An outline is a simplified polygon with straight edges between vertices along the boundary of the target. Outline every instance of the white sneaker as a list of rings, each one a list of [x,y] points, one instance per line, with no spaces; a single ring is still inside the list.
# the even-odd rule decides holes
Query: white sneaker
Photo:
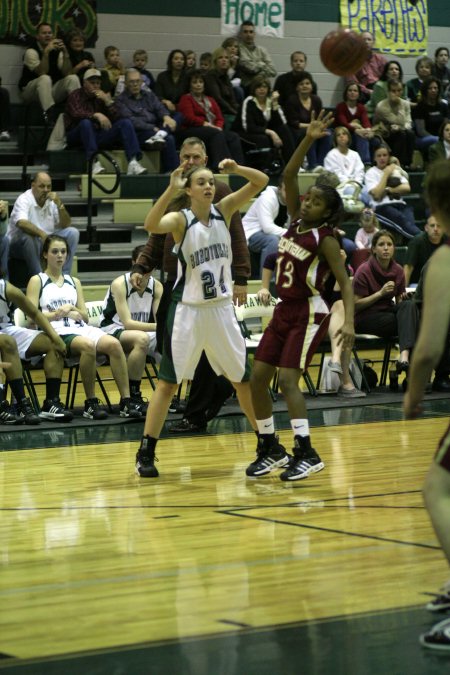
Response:
[[[103,173],[105,173],[105,169],[102,164],[98,161],[96,161],[93,163],[92,170],[92,175],[97,175]]]
[[[10,133],[6,130],[0,132],[0,141],[9,141],[10,139]]]
[[[147,169],[140,164],[138,160],[134,159],[130,159],[128,166],[127,175],[133,175],[135,176],[143,174],[147,172]]]
[[[154,148],[159,149],[164,148],[166,144],[164,139],[162,138],[157,138],[156,135],[145,141],[145,145],[150,148]]]
[[[159,130],[155,133],[154,138],[159,140],[163,140],[167,137],[168,133],[167,131],[163,130]]]

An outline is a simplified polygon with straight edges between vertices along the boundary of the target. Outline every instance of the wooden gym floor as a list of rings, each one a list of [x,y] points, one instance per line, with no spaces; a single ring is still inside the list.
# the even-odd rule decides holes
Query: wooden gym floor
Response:
[[[167,437],[158,444],[160,479],[144,480],[134,475],[134,457],[142,429],[141,422],[99,426],[76,430],[30,428],[13,432],[3,426],[0,459],[0,673],[52,674],[213,675],[432,675],[450,672],[449,658],[423,651],[416,638],[438,619],[425,611],[426,593],[436,591],[450,575],[421,500],[421,485],[438,439],[448,423],[449,399],[427,401],[423,418],[409,423],[402,420],[400,395],[394,404],[347,408],[340,418],[325,409],[311,412],[313,442],[326,464],[325,470],[302,481],[284,485],[275,474],[257,480],[245,478],[245,467],[254,457],[255,439],[241,416],[221,417],[207,434],[180,438]],[[281,441],[290,446],[287,414],[276,415]]]

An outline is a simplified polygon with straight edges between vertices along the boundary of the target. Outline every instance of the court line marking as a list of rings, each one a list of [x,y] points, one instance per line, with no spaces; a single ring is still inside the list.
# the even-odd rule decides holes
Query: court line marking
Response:
[[[228,511],[243,511],[270,508],[295,508],[308,507],[316,505],[325,506],[331,502],[344,502],[381,497],[386,497],[402,495],[409,495],[421,493],[421,490],[405,491],[368,494],[337,497],[312,500],[303,500],[296,502],[284,502],[272,504],[242,505],[224,505],[218,506],[217,503],[213,504],[198,504],[184,505],[180,504],[156,505],[152,504],[146,505],[107,505],[97,506],[93,505],[79,506],[74,505],[69,507],[68,511],[104,510],[159,509],[175,509],[182,510],[199,509],[204,510],[209,509],[213,512],[219,513],[223,510]],[[61,505],[58,506],[0,507],[0,512],[10,512],[61,511]],[[424,505],[418,506],[391,506],[365,505],[364,508],[398,508],[425,509]],[[172,518],[179,517],[175,514],[170,515],[155,516],[155,519],[162,518]]]
[[[435,550],[441,550],[441,546],[412,542],[404,541],[396,539],[374,535],[370,535],[341,530],[336,529],[290,522],[276,519],[274,518],[260,517],[236,512],[232,510],[224,510],[220,512],[227,515],[265,522],[290,526],[330,533],[348,536],[398,544],[407,546],[411,546]],[[269,505],[267,508],[271,508]]]

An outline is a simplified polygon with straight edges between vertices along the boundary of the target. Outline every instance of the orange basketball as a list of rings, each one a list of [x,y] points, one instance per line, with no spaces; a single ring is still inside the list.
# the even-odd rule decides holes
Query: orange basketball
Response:
[[[320,57],[325,68],[335,75],[342,76],[354,74],[360,69],[367,59],[369,55],[369,50],[362,36],[349,29],[341,29],[328,33],[323,39],[320,46]]]

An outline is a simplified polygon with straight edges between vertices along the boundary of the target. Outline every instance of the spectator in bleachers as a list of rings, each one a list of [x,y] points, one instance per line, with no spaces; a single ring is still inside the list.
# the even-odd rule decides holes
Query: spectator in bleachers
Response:
[[[388,81],[393,81],[402,83],[402,98],[407,98],[407,91],[406,84],[403,83],[403,70],[399,62],[400,61],[392,60],[386,63],[379,80],[374,85],[370,99],[366,104],[366,108],[370,117],[374,114],[377,104],[381,101],[387,98],[388,92]]]
[[[74,28],[67,33],[64,37],[64,39],[72,66],[71,73],[77,75],[81,84],[83,80],[84,73],[90,68],[95,67],[95,59],[92,53],[85,50],[85,37],[82,31],[78,28]]]
[[[361,95],[361,88],[358,83],[351,81],[345,86],[343,97],[343,101],[337,104],[335,111],[335,125],[347,128],[351,135],[351,146],[360,156],[365,165],[371,165],[370,145],[374,135],[368,115],[365,106],[359,102]]]
[[[296,89],[296,93],[288,99],[285,111],[288,122],[296,143],[297,144],[305,137],[307,129],[311,121],[311,113],[315,112],[316,120],[323,107],[322,101],[318,95],[313,94],[313,82],[310,75],[303,73],[299,77]],[[323,165],[324,158],[332,147],[331,132],[328,130],[326,134],[312,145],[307,154],[308,169],[312,170],[318,165]]]
[[[68,146],[83,146],[88,160],[101,148],[111,148],[120,142],[125,151],[128,162],[128,175],[139,175],[147,171],[138,161],[142,155],[137,137],[132,122],[127,119],[120,119],[116,105],[110,95],[101,89],[101,72],[96,69],[89,69],[85,74],[82,87],[71,93],[66,104],[64,119]],[[101,173],[104,169],[99,161],[93,163],[93,174]]]
[[[238,111],[239,105],[235,95],[235,91],[228,74],[230,62],[228,53],[225,48],[221,47],[213,51],[213,67],[205,74],[205,93],[215,99],[219,106],[226,121],[227,128],[229,128],[234,120]]]
[[[147,69],[148,59],[148,54],[146,50],[142,49],[137,49],[133,54],[133,66],[141,75],[143,84],[143,88],[145,88],[154,91],[156,83],[152,73]]]
[[[278,186],[268,186],[256,199],[242,218],[242,222],[249,250],[254,253],[259,254],[259,278],[262,278],[264,265],[267,256],[278,251],[279,238],[285,233],[288,222],[288,216],[286,204],[286,197],[283,179],[281,177]]]
[[[410,352],[414,345],[417,326],[417,318],[415,306],[410,301],[406,300],[405,285],[405,278],[403,268],[394,260],[395,246],[393,235],[386,230],[382,229],[375,233],[372,242],[370,258],[359,266],[354,274],[353,285],[355,297],[355,332],[375,335],[386,338],[398,336],[400,353],[397,363],[397,373],[407,372],[409,367],[409,358]]]
[[[8,202],[0,199],[0,277],[7,279],[9,278],[8,271],[9,243],[9,238],[7,237],[8,219]]]
[[[228,75],[235,91],[236,99],[238,103],[242,102],[245,96],[244,90],[241,85],[241,81],[239,65],[239,41],[234,37],[228,37],[223,41],[221,46],[227,51],[230,61],[230,65],[228,71]]]
[[[429,161],[433,162],[440,159],[450,159],[450,120],[444,120],[439,130],[439,140],[434,144],[429,147]]]
[[[203,52],[200,56],[199,61],[199,65],[198,70],[200,70],[205,76],[213,66],[212,59],[212,53],[210,52]]]
[[[227,157],[232,157],[238,164],[243,164],[244,160],[240,138],[235,132],[224,130],[224,119],[219,106],[213,98],[204,94],[205,82],[203,72],[196,70],[189,77],[189,93],[182,96],[178,105],[178,110],[182,115],[183,121],[181,130],[177,135],[183,139],[194,134],[203,140],[206,145],[212,169],[217,171],[219,163]]]
[[[406,82],[407,90],[407,95],[412,107],[414,107],[421,99],[421,87],[424,80],[433,74],[433,60],[427,56],[422,56],[417,61],[415,65],[415,69],[418,77],[410,79]]]
[[[421,86],[421,92],[420,101],[414,109],[412,114],[413,118],[416,136],[416,147],[421,151],[426,161],[428,158],[428,148],[439,141],[439,131],[444,121],[448,118],[449,112],[449,106],[447,102],[441,99],[440,92],[440,80],[434,76],[430,76],[425,79]]]
[[[24,102],[28,104],[35,102],[40,103],[46,123],[51,124],[56,123],[55,103],[63,102],[69,94],[81,85],[77,75],[71,74],[72,66],[67,48],[62,40],[54,37],[52,27],[46,23],[40,23],[37,29],[36,38],[31,47],[26,50],[24,56],[22,74],[19,82],[19,86]]]
[[[80,281],[76,278],[64,273],[65,262],[70,253],[66,239],[58,234],[47,236],[42,249],[43,271],[31,277],[27,287],[27,296],[34,306],[40,309],[45,317],[51,322],[54,329],[62,338],[67,348],[68,355],[80,357],[80,373],[86,396],[83,417],[94,420],[104,419],[107,415],[106,411],[101,409],[99,400],[95,396],[96,368],[96,353],[106,355],[109,359],[112,373],[120,394],[120,417],[135,418],[142,416],[138,407],[130,396],[126,360],[121,344],[116,338],[105,334],[101,329],[89,325],[89,318]]]
[[[367,191],[369,205],[374,211],[382,226],[399,233],[405,238],[410,239],[421,231],[415,223],[414,213],[412,207],[407,205],[403,199],[404,195],[409,194],[411,190],[406,172],[402,172],[396,163],[391,163],[390,150],[386,145],[382,145],[375,150],[374,157],[375,165],[368,170],[365,175],[365,186]]]
[[[109,78],[111,87],[111,92],[114,97],[116,89],[119,82],[122,82],[124,78],[125,68],[118,48],[112,45],[110,45],[104,48],[104,55],[106,62],[102,69],[102,70],[106,72]]]
[[[254,77],[260,75],[269,78],[277,76],[276,70],[268,51],[263,47],[255,45],[255,26],[252,21],[247,20],[242,23],[240,27],[238,36],[239,40],[239,47],[240,55],[239,62],[242,84],[244,91],[248,92],[248,89]]]
[[[171,117],[169,112],[153,92],[147,89],[142,89],[142,76],[138,70],[131,68],[125,72],[125,89],[115,100],[115,104],[119,117],[131,121],[141,147],[148,149],[161,149],[162,167],[164,172],[170,172],[178,166],[178,156],[176,151],[175,138],[173,134],[176,128],[176,122]]]
[[[0,137],[0,141],[10,141],[10,131],[11,115],[10,98],[9,91],[4,87],[0,86]],[[2,81],[0,76],[0,84],[1,86]]]
[[[435,57],[433,74],[440,80],[441,86],[441,91],[444,98],[448,101],[448,90],[450,82],[450,70],[447,65],[449,60],[449,48],[440,46],[436,49],[434,56]]]
[[[333,142],[335,147],[328,152],[324,159],[324,168],[336,174],[341,183],[348,181],[354,181],[363,186],[365,171],[363,162],[359,154],[355,151],[350,149],[351,140],[351,135],[348,129],[342,126],[337,126],[333,132]]]
[[[402,98],[404,91],[404,85],[400,82],[396,80],[389,80],[387,84],[387,97],[379,102],[376,107],[373,120],[375,124],[382,123],[387,130],[384,136],[392,151],[398,158],[402,167],[409,169],[411,165],[415,142],[415,136],[412,127],[412,123],[410,103],[406,98]]]
[[[50,234],[57,233],[66,238],[71,248],[70,253],[64,260],[64,272],[70,274],[79,239],[79,231],[71,225],[71,218],[58,193],[52,190],[52,179],[46,172],[38,172],[32,180],[31,188],[18,196],[11,213],[7,233],[10,243],[9,257],[24,260],[29,275],[38,274],[41,270],[40,260],[43,243]]]
[[[307,63],[307,55],[302,51],[294,51],[290,57],[291,70],[289,72],[279,75],[276,79],[273,90],[279,93],[280,106],[285,106],[290,96],[295,95],[296,91],[296,86],[298,82],[299,75],[305,73],[310,76],[311,81],[313,81],[313,94],[317,94],[317,87],[310,73],[305,70]]]
[[[186,71],[186,58],[183,51],[179,49],[173,49],[169,54],[167,61],[167,67],[165,71],[159,73],[156,80],[155,91],[156,94],[167,109],[172,113],[176,112],[176,107],[180,99],[189,89],[189,83]]]
[[[105,296],[100,327],[106,334],[114,336],[119,340],[126,355],[131,399],[137,404],[144,417],[148,406],[141,395],[141,382],[144,372],[147,356],[151,356],[159,361],[161,356],[156,350],[156,315],[163,290],[162,284],[149,273],[140,275],[138,284],[132,285],[130,280],[131,272],[127,272],[113,280]],[[132,253],[132,266],[136,263],[137,257],[145,246],[141,245],[135,248]]]
[[[278,92],[271,93],[270,81],[264,76],[256,76],[250,86],[250,94],[241,105],[233,127],[244,140],[258,148],[271,148],[279,151],[285,162],[289,160],[294,150],[292,138],[283,109],[279,104]]]
[[[371,248],[373,236],[379,229],[379,222],[374,212],[371,208],[365,208],[360,215],[360,223],[361,227],[356,232],[354,241],[358,249],[367,249]]]
[[[417,235],[409,241],[406,263],[404,266],[406,286],[418,283],[423,268],[430,257],[437,249],[447,241],[447,237],[435,217],[432,213],[427,219],[424,229],[425,231]]]
[[[186,71],[191,71],[197,69],[197,56],[195,51],[193,50],[185,50],[186,66]]]
[[[355,73],[346,78],[347,83],[356,81],[360,88],[360,102],[365,103],[370,99],[374,85],[378,82],[382,74],[387,61],[385,57],[373,50],[374,40],[373,34],[365,30],[362,35],[369,50],[369,55],[364,65]]]

